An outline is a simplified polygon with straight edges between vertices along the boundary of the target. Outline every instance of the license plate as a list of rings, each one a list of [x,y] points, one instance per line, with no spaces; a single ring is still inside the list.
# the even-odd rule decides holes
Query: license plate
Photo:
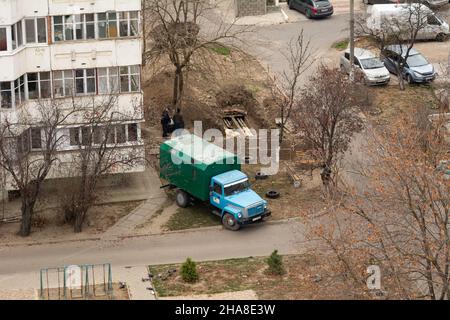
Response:
[[[261,219],[261,216],[255,218],[254,217],[252,221],[257,221]]]

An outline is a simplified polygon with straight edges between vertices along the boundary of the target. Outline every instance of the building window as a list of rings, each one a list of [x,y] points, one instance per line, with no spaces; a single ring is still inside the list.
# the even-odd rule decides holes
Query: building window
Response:
[[[79,70],[75,70],[75,80],[76,94],[80,95],[87,94],[95,94],[96,92],[96,86],[95,69],[77,69]]]
[[[133,124],[128,124],[128,141],[131,142],[136,142],[138,139],[138,124],[136,123],[131,123]]]
[[[11,30],[12,48],[14,51],[17,47],[18,48],[23,45],[23,39],[22,26],[22,22],[20,21],[13,25],[12,24]]]
[[[120,12],[119,15],[120,37],[138,36],[139,32],[139,15],[138,11],[133,11],[131,12]]]
[[[47,43],[47,36],[46,19],[44,18],[35,18],[31,19],[25,19],[25,35],[26,43]]]
[[[54,40],[55,42],[64,41],[76,40],[95,39],[95,14],[83,14],[79,15],[53,16]]]
[[[63,30],[64,30],[63,16],[54,16],[53,19],[53,27],[54,41],[56,42],[63,41],[64,39],[64,34]]]
[[[116,128],[116,138],[117,144],[122,144],[126,142],[126,125],[117,125]]]
[[[25,19],[26,44],[27,43],[47,43],[47,36],[46,19],[44,18],[36,18],[34,19]]]
[[[26,19],[25,22],[26,39],[26,43],[35,43],[36,41],[35,22],[35,20],[33,19]]]
[[[73,71],[71,70],[67,70],[63,71],[54,71],[53,74],[53,87],[54,97],[62,97],[73,96],[74,80]]]
[[[38,18],[36,19],[37,35],[37,42],[40,43],[47,43],[47,34],[46,19],[44,18]]]
[[[121,92],[138,92],[140,89],[140,67],[138,66],[126,66],[124,67],[120,67],[120,76],[121,88]]]
[[[41,128],[31,128],[31,149],[34,150],[38,149],[42,149],[42,132]]]
[[[50,72],[42,72],[38,73],[27,73],[27,77],[28,99],[32,100],[35,99],[45,99],[51,97],[51,85]]]
[[[8,109],[12,108],[12,89],[11,82],[0,82],[0,107]]]
[[[117,14],[114,12],[111,12],[107,13],[99,13],[97,14],[97,18],[98,38],[114,38],[118,36],[117,23]]]
[[[94,39],[96,38],[95,31],[95,15],[93,14],[86,14],[84,15],[85,23],[85,38],[88,39]]]
[[[21,103],[25,101],[25,91],[24,76],[22,76],[20,77],[14,81],[15,100],[15,104],[16,106],[21,104]]]
[[[111,68],[100,68],[97,70],[98,76],[98,90],[99,94],[106,94],[115,93],[119,91],[118,82],[118,68],[114,67],[109,67]]]
[[[0,28],[0,51],[7,51],[8,48],[7,43],[7,32],[6,28]]]
[[[70,146],[77,146],[79,145],[81,141],[80,140],[80,128],[78,127],[76,128],[70,128],[69,131],[70,142]]]

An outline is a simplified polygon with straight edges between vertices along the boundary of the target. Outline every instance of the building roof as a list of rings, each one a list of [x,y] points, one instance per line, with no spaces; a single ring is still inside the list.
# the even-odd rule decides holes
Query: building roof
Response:
[[[238,170],[233,170],[218,175],[214,177],[214,181],[218,182],[219,184],[224,185],[230,184],[241,180],[248,179],[248,177],[242,172]]]

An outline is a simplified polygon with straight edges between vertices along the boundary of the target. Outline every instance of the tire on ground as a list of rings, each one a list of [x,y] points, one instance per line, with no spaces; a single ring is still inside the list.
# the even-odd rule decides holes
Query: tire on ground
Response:
[[[189,204],[189,196],[185,191],[178,189],[177,191],[176,198],[176,202],[178,206],[182,208],[186,208]]]
[[[222,219],[222,223],[225,228],[234,231],[236,231],[240,229],[240,225],[239,224],[234,217],[234,216],[229,213],[225,213]]]

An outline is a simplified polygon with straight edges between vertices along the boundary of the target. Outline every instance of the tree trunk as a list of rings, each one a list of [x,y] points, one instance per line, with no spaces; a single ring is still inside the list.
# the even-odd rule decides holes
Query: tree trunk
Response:
[[[77,233],[81,233],[82,231],[84,221],[86,216],[87,210],[86,208],[82,208],[84,209],[80,209],[80,211],[76,214],[74,222],[74,232]]]
[[[173,96],[173,98],[172,103],[175,108],[174,112],[177,108],[181,108],[181,102],[184,86],[183,76],[183,72],[181,67],[176,67],[174,79]]]
[[[22,209],[21,207],[22,214],[22,218],[21,223],[19,235],[23,237],[26,237],[30,235],[31,231],[32,218],[34,209],[34,202],[30,202],[26,200],[28,199],[23,199],[22,202]]]

